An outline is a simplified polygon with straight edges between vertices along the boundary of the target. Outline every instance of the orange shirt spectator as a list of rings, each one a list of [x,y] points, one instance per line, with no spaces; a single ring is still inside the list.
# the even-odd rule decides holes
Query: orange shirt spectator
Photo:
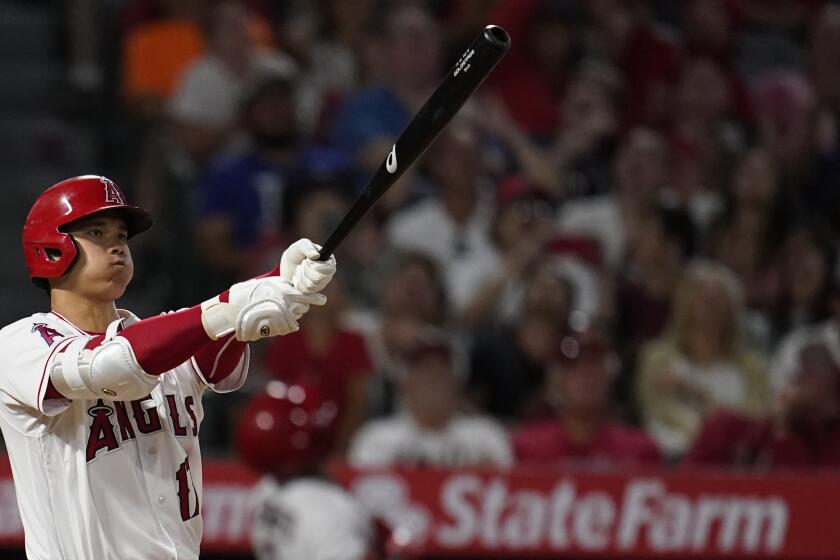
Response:
[[[177,86],[184,71],[206,51],[206,45],[203,30],[196,20],[167,18],[140,25],[126,36],[124,44],[122,66],[123,70],[122,89],[124,96],[130,100],[149,98],[164,100],[169,98]],[[271,28],[266,21],[251,15],[249,29],[253,42],[260,47],[270,47],[273,43]]]
[[[123,93],[130,98],[148,96],[167,98],[173,92],[184,69],[204,52],[205,47],[202,31],[196,22],[187,20],[161,20],[142,25],[126,37],[123,55]]]

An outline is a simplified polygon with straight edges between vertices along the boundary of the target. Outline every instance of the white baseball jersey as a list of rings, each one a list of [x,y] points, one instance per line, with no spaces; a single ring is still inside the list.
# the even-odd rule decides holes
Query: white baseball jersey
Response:
[[[364,467],[393,466],[391,465],[454,467],[490,465],[504,467],[513,465],[513,453],[508,435],[502,427],[491,419],[479,416],[455,416],[442,431],[430,431],[421,429],[407,413],[390,418],[372,421],[362,428],[352,443],[348,460],[355,466]]]
[[[374,527],[370,515],[354,497],[337,485],[329,481],[312,478],[302,478],[280,484],[272,477],[267,476],[255,487],[252,497],[252,505],[254,516],[251,533],[253,549],[258,560],[362,560],[368,555],[374,535]]]
[[[80,559],[198,559],[201,536],[202,467],[197,434],[203,415],[201,396],[206,387],[223,393],[238,388],[246,379],[249,355],[247,351],[233,373],[212,388],[192,360],[159,376],[159,384],[147,398],[131,401],[45,399],[49,365],[57,353],[78,337],[92,337],[55,313],[39,313],[0,329],[0,424],[9,453],[17,497],[24,528],[27,557],[31,560]],[[105,338],[114,336],[120,327],[139,321],[133,314],[120,310],[121,319],[111,324]]]

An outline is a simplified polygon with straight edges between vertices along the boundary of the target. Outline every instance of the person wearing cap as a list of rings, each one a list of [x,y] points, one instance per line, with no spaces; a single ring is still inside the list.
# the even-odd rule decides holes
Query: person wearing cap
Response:
[[[349,455],[350,464],[357,467],[407,466],[412,467],[471,467],[484,466],[507,467],[513,463],[512,452],[507,434],[502,427],[490,418],[478,415],[467,415],[460,412],[461,379],[453,347],[442,332],[422,332],[403,358],[405,367],[399,388],[399,395],[403,410],[389,417],[372,421],[362,427],[352,443]]]
[[[557,351],[548,368],[545,397],[553,412],[552,418],[525,423],[513,432],[512,437],[517,460],[520,464],[610,466],[619,466],[629,464],[660,464],[661,458],[654,441],[642,431],[616,420],[612,399],[612,385],[618,368],[617,357],[612,351],[604,337],[592,331],[571,333],[563,337],[557,346]]]
[[[817,337],[813,337],[800,348],[797,354],[797,366],[777,395],[774,409],[768,417],[758,419],[733,411],[721,410],[706,419],[684,460],[686,466],[708,465],[741,467],[761,470],[796,467],[840,467],[840,365],[828,347]]]

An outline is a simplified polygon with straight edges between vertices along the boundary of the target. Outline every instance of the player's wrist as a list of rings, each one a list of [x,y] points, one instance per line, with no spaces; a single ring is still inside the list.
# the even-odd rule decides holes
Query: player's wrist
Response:
[[[217,340],[234,332],[236,319],[239,311],[237,307],[228,302],[221,301],[219,296],[206,301],[201,304],[201,319],[202,325],[209,338],[213,340]]]
[[[251,279],[234,285],[226,293],[201,303],[202,323],[205,331],[210,338],[215,340],[233,333],[239,341],[248,342],[268,337],[288,334],[298,330],[298,321],[308,310],[310,305],[323,305],[326,300],[325,296],[318,294],[303,294],[287,282],[276,276]]]

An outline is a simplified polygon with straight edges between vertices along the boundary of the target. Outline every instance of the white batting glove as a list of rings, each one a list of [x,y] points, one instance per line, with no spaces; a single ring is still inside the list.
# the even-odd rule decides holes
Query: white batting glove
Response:
[[[325,305],[326,297],[321,294],[304,294],[279,277],[267,277],[250,280],[233,285],[229,291],[230,295],[228,302],[220,302],[218,296],[202,303],[202,323],[209,337],[214,340],[235,332],[236,339],[243,342],[249,342],[269,337],[288,334],[299,329],[298,321],[309,309],[309,305]]]
[[[289,246],[281,256],[280,267],[280,276],[302,293],[309,294],[320,292],[327,286],[332,279],[336,271],[336,262],[335,257],[331,255],[329,259],[323,262],[315,260],[319,257],[321,248],[308,239],[300,239]]]

